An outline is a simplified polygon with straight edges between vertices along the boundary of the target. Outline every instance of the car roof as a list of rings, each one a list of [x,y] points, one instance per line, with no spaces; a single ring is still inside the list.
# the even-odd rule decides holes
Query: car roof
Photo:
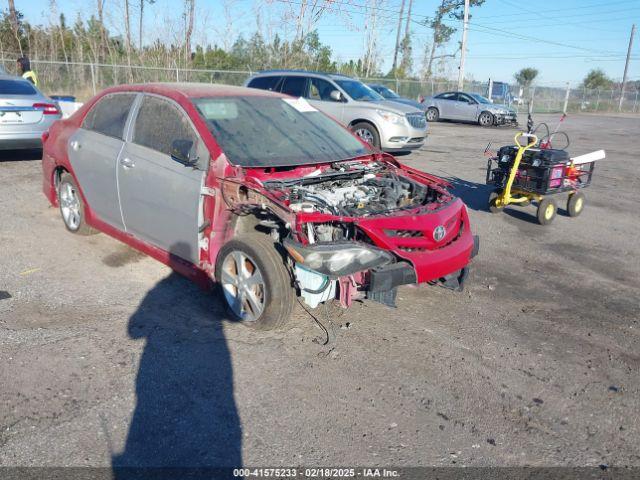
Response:
[[[28,80],[22,77],[8,74],[9,73],[0,73],[0,80],[12,80],[24,82],[28,82]]]
[[[135,92],[152,93],[165,96],[172,98],[181,97],[193,98],[212,97],[247,96],[285,98],[285,95],[278,93],[264,90],[220,84],[194,83],[179,82],[175,83],[155,83],[133,84],[120,85],[106,89],[103,93]]]
[[[275,70],[269,70],[260,72],[254,75],[254,77],[264,76],[285,75],[311,75],[330,78],[335,79],[348,79],[353,80],[354,78],[343,74],[335,73],[331,73],[316,71],[305,70],[287,69],[277,69]]]

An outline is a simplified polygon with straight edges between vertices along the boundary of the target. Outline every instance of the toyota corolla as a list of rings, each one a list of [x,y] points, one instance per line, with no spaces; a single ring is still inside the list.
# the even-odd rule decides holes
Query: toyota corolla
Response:
[[[114,87],[99,94],[68,119],[57,122],[44,137],[43,190],[50,202],[59,208],[65,227],[74,234],[90,234],[100,230],[146,253],[204,285],[216,282],[229,310],[236,319],[257,328],[275,328],[287,321],[298,296],[311,307],[334,299],[346,307],[359,298],[395,305],[397,287],[404,284],[435,283],[454,289],[462,288],[471,258],[478,252],[477,237],[472,235],[465,204],[449,192],[443,180],[400,164],[390,155],[376,151],[304,100],[255,89],[197,84],[148,84]]]

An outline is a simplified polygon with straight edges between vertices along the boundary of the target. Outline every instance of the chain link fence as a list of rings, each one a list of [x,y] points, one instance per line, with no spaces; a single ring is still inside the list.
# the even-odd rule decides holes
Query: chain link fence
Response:
[[[169,82],[192,82],[242,85],[253,72],[247,71],[192,69],[176,67],[148,66],[31,60],[32,67],[38,76],[40,87],[47,95],[73,95],[80,101],[86,100],[104,88],[126,83]],[[530,105],[535,113],[567,112],[613,112],[640,113],[640,95],[637,89],[627,90],[620,103],[620,90],[590,90],[581,88],[555,87],[536,85],[522,90],[517,86],[511,85],[510,105],[521,112],[527,111]],[[404,80],[385,78],[361,78],[362,82],[381,84],[394,90],[404,97],[415,99],[457,89],[457,82],[444,80]],[[488,96],[488,82],[466,81],[464,90]],[[15,72],[15,64],[13,60],[2,59],[0,62],[8,73]]]

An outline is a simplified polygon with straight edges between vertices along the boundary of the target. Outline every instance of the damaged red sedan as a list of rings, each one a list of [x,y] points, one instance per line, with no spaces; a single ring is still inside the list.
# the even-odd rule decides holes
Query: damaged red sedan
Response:
[[[86,235],[100,230],[150,255],[204,285],[216,281],[233,317],[249,325],[265,329],[278,327],[288,319],[298,295],[310,307],[336,298],[346,308],[356,299],[368,299],[394,306],[398,285],[435,282],[454,289],[462,288],[470,260],[478,251],[478,238],[472,235],[465,204],[450,194],[444,181],[398,163],[391,155],[377,152],[304,100],[260,90],[201,84],[148,84],[114,87],[99,94],[68,119],[59,121],[43,137],[43,190],[50,202],[58,207],[67,230]]]

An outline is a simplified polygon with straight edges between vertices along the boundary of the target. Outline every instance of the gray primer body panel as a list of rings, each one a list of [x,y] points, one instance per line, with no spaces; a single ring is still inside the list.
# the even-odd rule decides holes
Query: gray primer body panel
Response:
[[[117,228],[123,230],[124,226],[119,206],[116,173],[117,163],[124,145],[122,140],[80,128],[70,138],[68,148],[69,158],[80,187],[90,207],[100,219]]]
[[[121,206],[126,231],[171,253],[197,264],[199,260],[198,255],[198,229],[200,214],[200,198],[204,172],[200,170],[180,164],[167,155],[132,143],[127,143],[118,166],[118,178]],[[127,167],[123,163],[133,164],[133,167]]]

